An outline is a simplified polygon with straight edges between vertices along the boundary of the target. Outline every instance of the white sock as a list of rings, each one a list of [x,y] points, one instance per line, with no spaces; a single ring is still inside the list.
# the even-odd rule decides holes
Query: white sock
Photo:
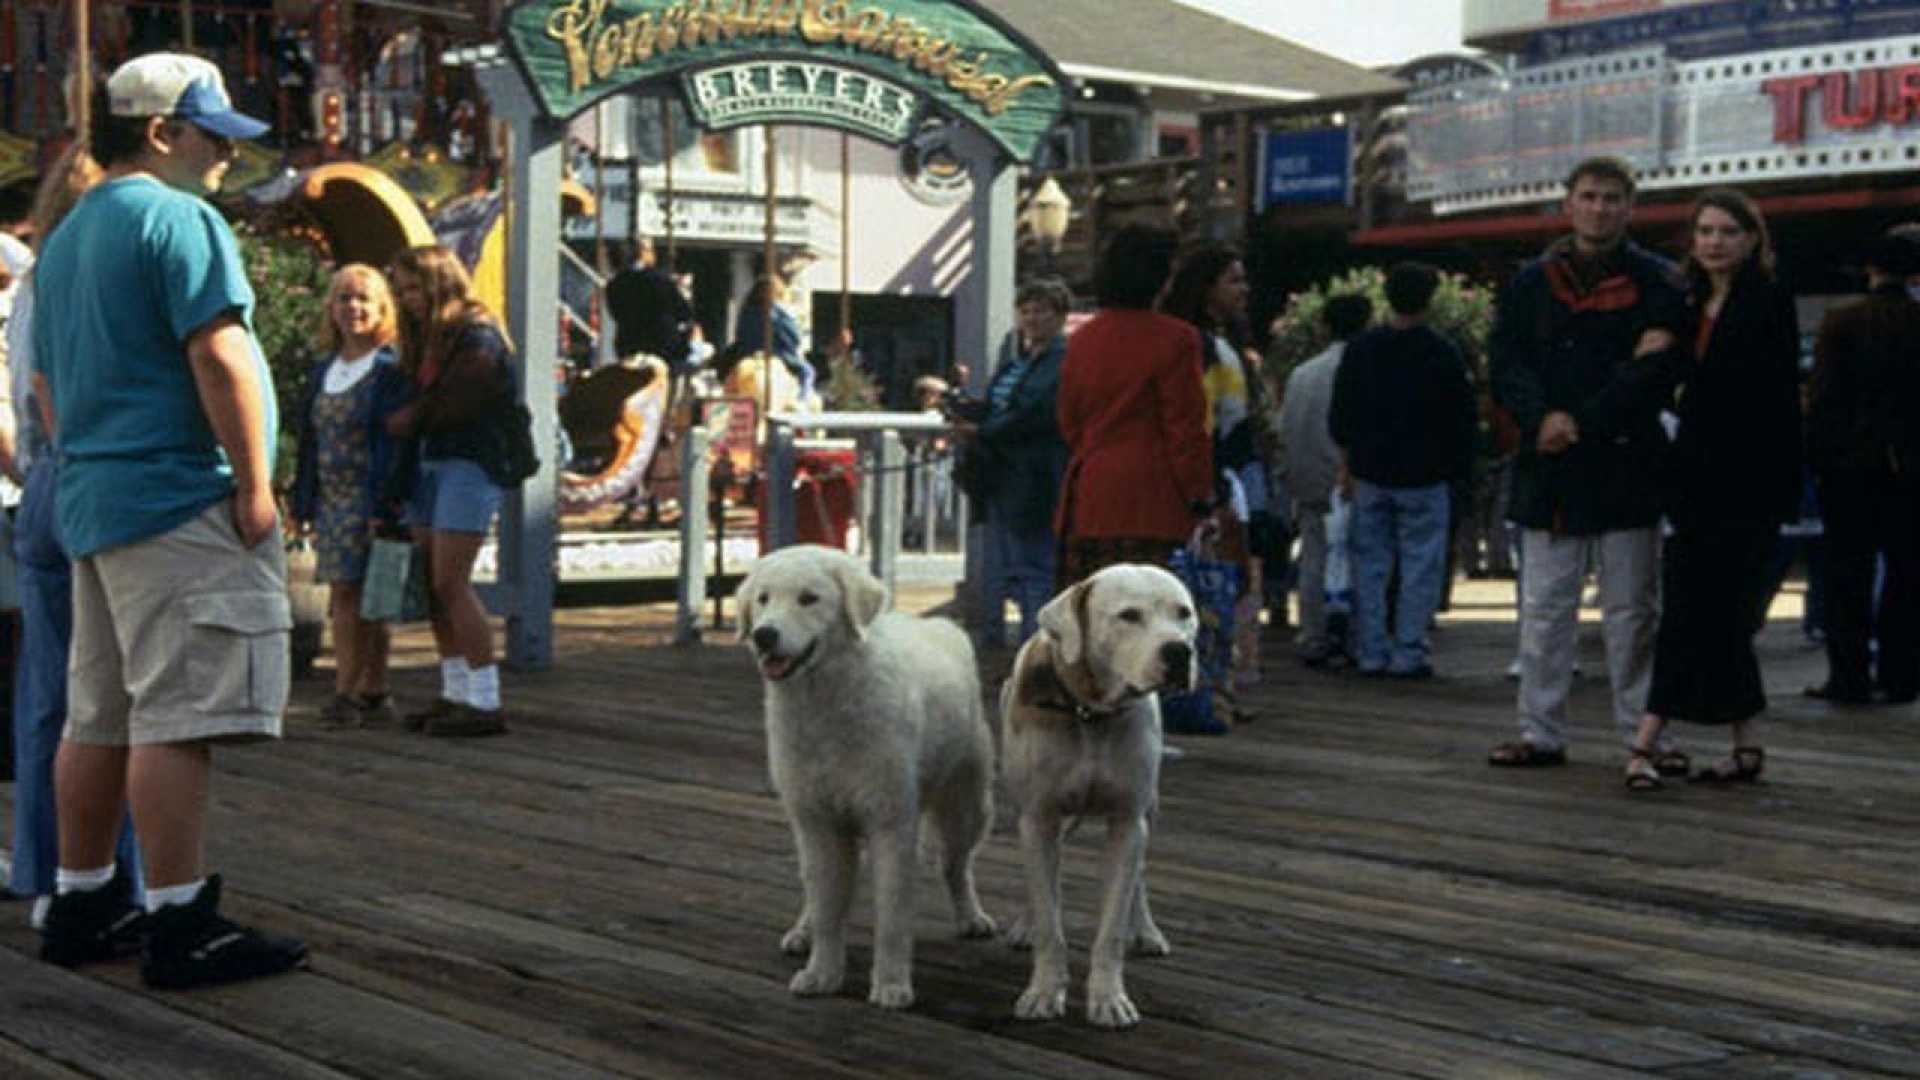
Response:
[[[457,703],[465,703],[468,694],[469,668],[465,657],[442,658],[440,664],[442,679],[442,696],[445,700]]]
[[[56,868],[56,895],[62,895],[77,892],[91,892],[106,886],[113,879],[116,869],[117,863],[110,863],[101,868],[85,870],[71,870],[64,867]]]
[[[469,669],[467,684],[467,704],[475,709],[486,711],[497,711],[500,707],[498,665],[490,664],[483,667]]]
[[[52,898],[44,894],[35,898],[30,912],[29,923],[31,928],[35,930],[43,929]]]
[[[149,888],[146,893],[146,909],[151,914],[167,906],[178,906],[190,904],[198,895],[206,880],[202,878],[185,884],[161,888]]]

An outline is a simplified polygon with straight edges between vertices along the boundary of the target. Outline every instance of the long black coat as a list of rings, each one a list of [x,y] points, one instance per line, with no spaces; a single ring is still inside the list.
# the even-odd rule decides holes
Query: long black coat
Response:
[[[1691,522],[1776,524],[1797,518],[1802,488],[1802,448],[1798,382],[1800,338],[1793,296],[1782,286],[1750,266],[1737,277],[1716,321],[1704,355],[1690,365],[1683,361],[1673,409],[1681,421],[1669,460],[1669,516],[1682,528]],[[1683,353],[1692,354],[1689,340],[1681,342]]]

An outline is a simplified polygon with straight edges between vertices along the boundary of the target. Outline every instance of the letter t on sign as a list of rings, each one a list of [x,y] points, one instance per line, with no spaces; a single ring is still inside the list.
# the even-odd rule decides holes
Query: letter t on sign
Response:
[[[1766,80],[1761,85],[1761,91],[1773,97],[1775,108],[1773,139],[1776,143],[1795,144],[1804,139],[1804,114],[1806,96],[1822,81],[1818,75],[1804,75]]]

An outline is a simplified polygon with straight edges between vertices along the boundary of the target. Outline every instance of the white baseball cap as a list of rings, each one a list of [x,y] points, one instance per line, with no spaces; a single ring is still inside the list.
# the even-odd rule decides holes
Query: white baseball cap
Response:
[[[119,117],[168,116],[186,120],[212,133],[232,139],[252,140],[270,130],[270,125],[234,110],[219,69],[209,62],[194,56],[174,53],[153,53],[129,60],[114,71],[107,84],[110,114]]]

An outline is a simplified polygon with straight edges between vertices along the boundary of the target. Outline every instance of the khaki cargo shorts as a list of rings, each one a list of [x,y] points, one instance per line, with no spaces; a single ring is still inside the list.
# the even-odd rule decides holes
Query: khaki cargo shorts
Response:
[[[222,499],[179,527],[160,536],[103,551],[75,563],[73,577],[73,631],[69,667],[69,711],[64,737],[72,742],[103,745],[135,745],[209,740],[238,741],[278,737],[290,682],[289,636],[292,623],[286,583],[285,552],[279,528],[251,549],[244,546],[231,520],[231,500]]]

